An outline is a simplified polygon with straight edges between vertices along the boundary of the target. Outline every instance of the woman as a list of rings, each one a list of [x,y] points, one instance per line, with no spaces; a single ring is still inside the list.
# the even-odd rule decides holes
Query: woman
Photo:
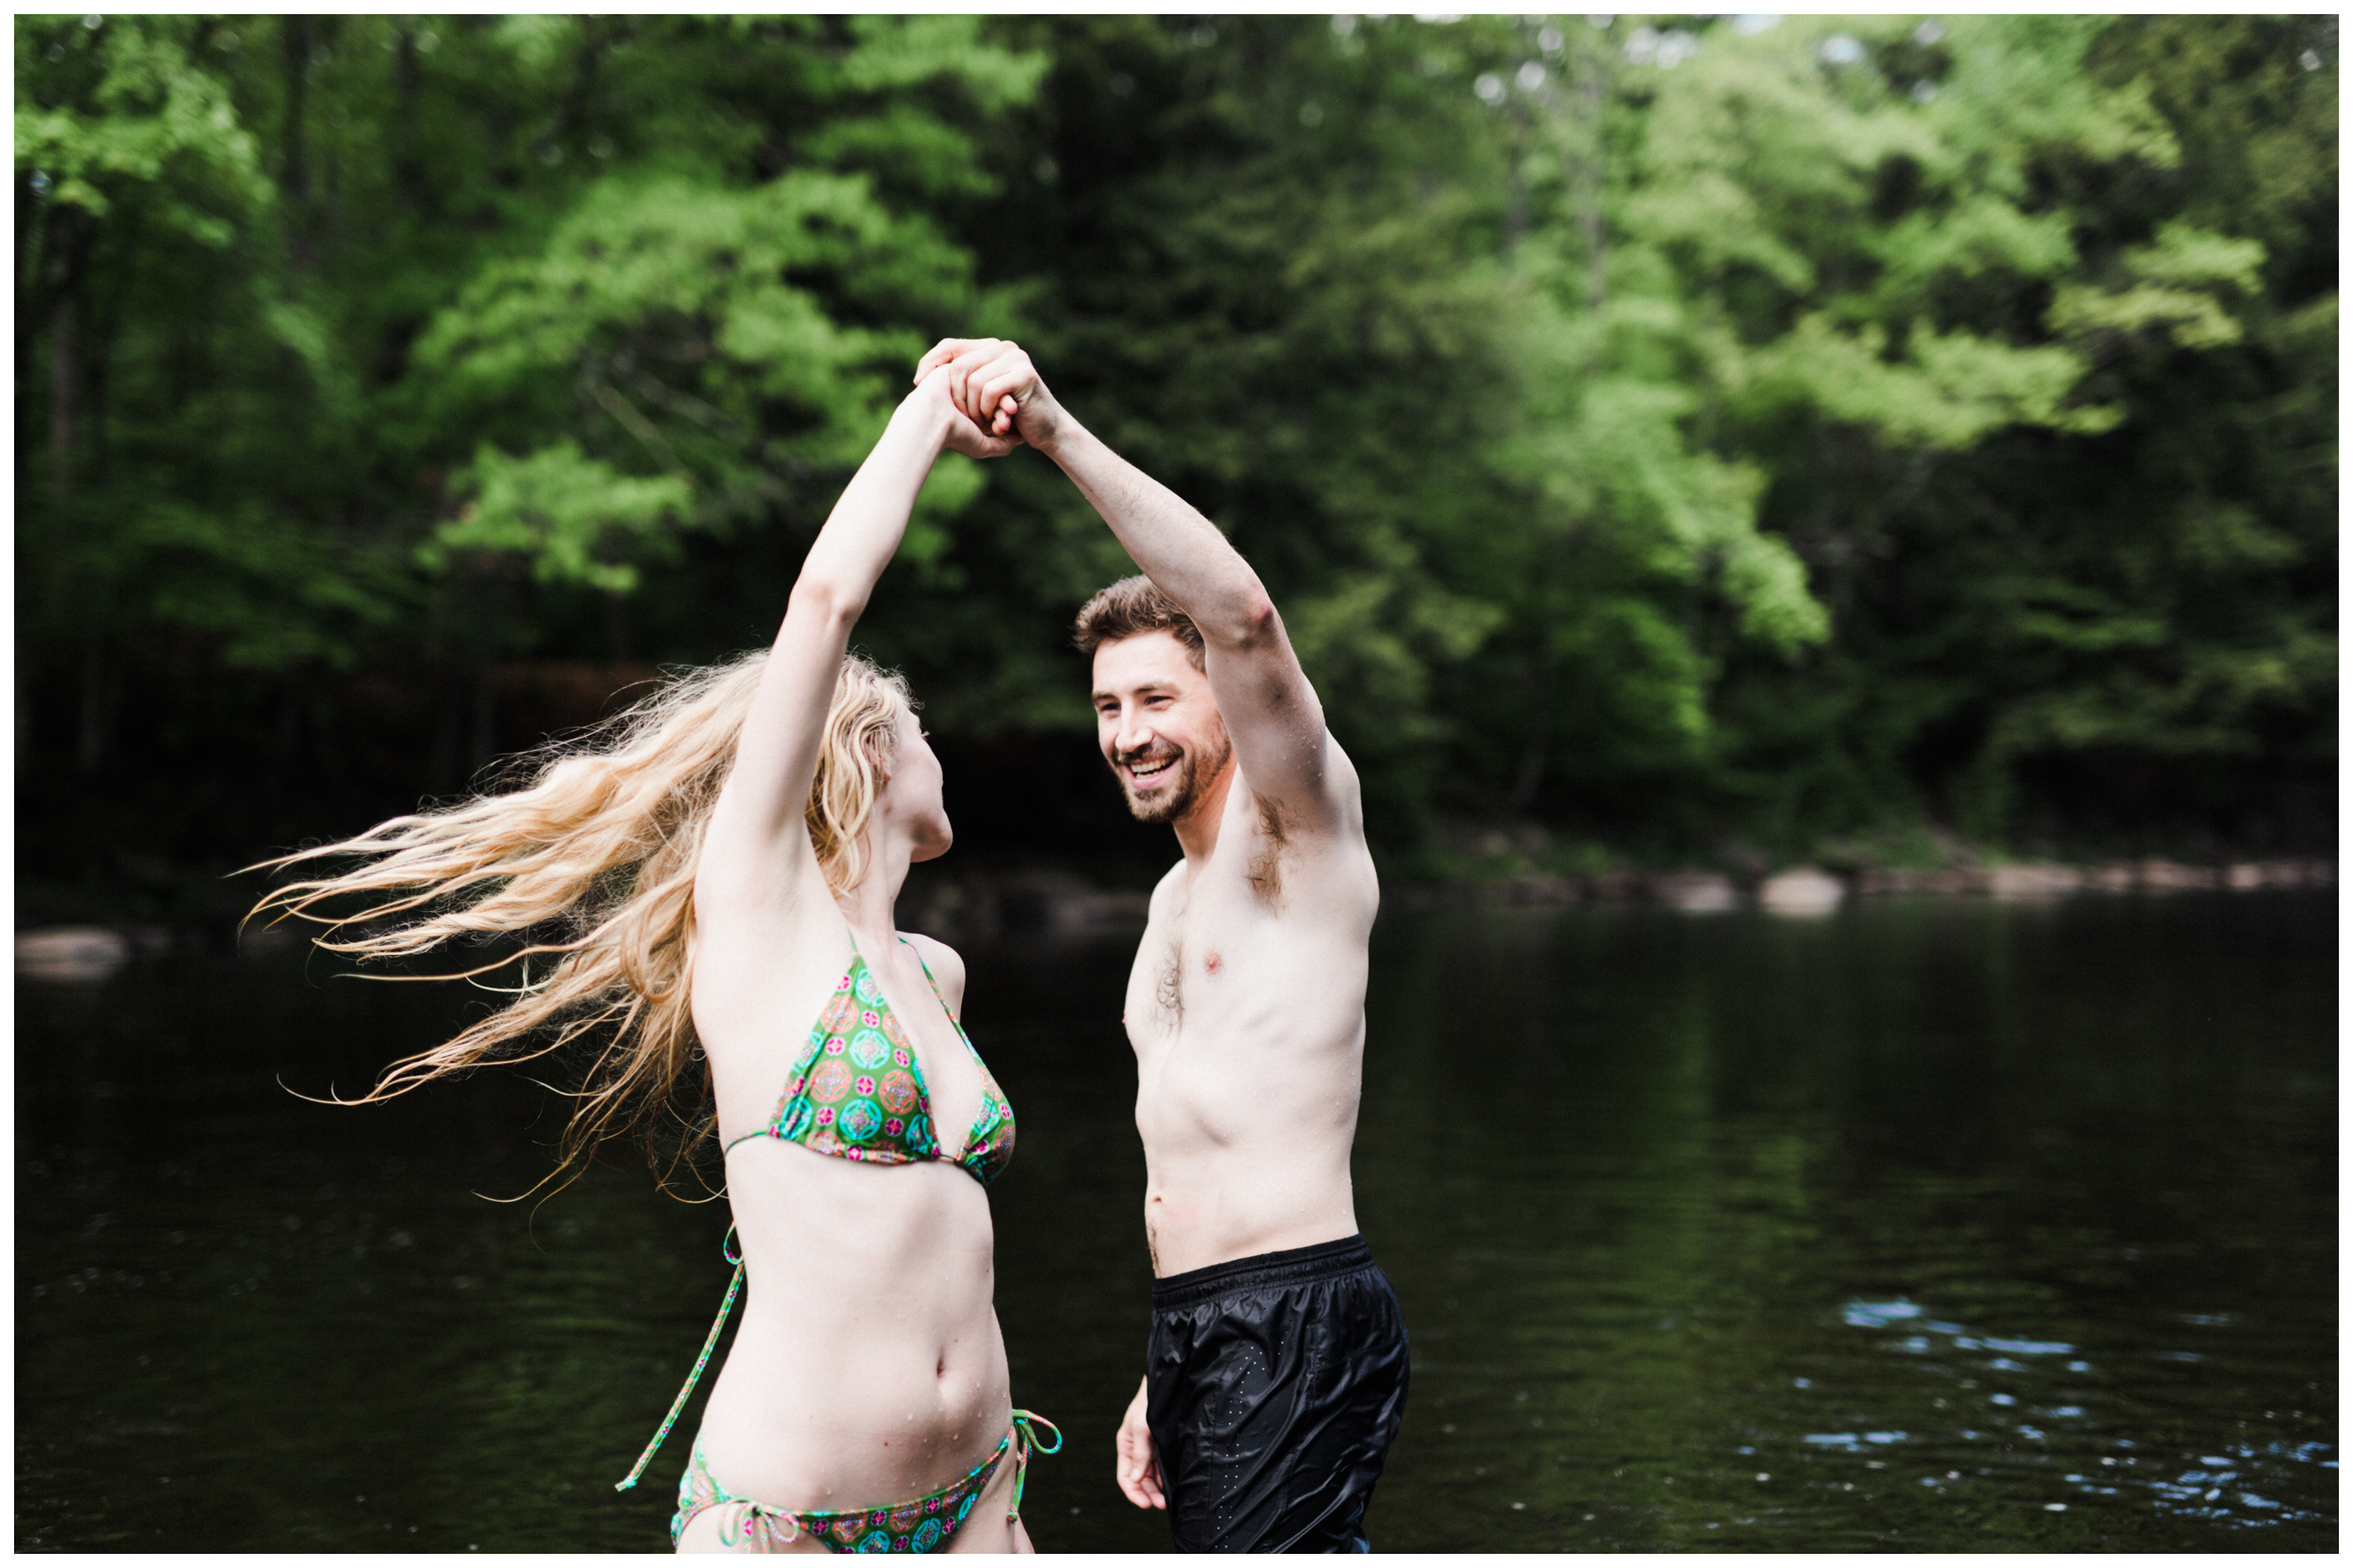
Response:
[[[565,1163],[669,1105],[699,1046],[713,1093],[693,1131],[720,1139],[742,1266],[693,1375],[623,1488],[634,1484],[682,1407],[739,1291],[749,1284],[738,1336],[717,1379],[682,1481],[672,1534],[679,1550],[1032,1550],[1017,1512],[1032,1418],[1010,1407],[1008,1365],[993,1306],[993,1230],[984,1188],[1012,1152],[1012,1112],[956,1021],[966,974],[950,948],[895,930],[894,901],[910,865],[949,849],[941,775],[901,680],[845,652],[850,632],[902,536],[919,488],[942,448],[985,458],[1012,446],[964,417],[930,360],[811,546],[772,648],[680,680],[622,717],[599,744],[549,762],[528,789],[387,824],[344,842],[287,858],[364,855],[370,865],[276,890],[261,906],[340,925],[418,914],[413,922],[323,944],[360,955],[417,954],[454,937],[568,923],[569,935],[525,950],[558,961],[503,1012],[389,1072],[371,1100],[491,1059],[500,1045],[537,1033],[536,1056],[600,1025],[609,1032],[566,1140]],[[380,899],[354,915],[319,914],[319,901],[360,892]]]

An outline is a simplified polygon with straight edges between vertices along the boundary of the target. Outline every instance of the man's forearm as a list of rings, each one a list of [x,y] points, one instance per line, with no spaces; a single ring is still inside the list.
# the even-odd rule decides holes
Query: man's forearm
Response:
[[[1048,452],[1100,515],[1144,573],[1186,611],[1209,641],[1226,646],[1247,643],[1261,633],[1272,615],[1271,602],[1257,574],[1219,530],[1194,507],[1134,466],[1065,414]]]

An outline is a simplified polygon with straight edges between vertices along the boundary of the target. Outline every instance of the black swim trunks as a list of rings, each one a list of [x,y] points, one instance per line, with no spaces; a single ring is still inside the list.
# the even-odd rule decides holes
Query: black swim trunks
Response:
[[[1360,1236],[1348,1240],[1240,1259],[1156,1281],[1147,1359],[1146,1411],[1177,1548],[1187,1552],[1369,1552],[1362,1520],[1401,1418],[1408,1384],[1408,1341],[1397,1296]]]

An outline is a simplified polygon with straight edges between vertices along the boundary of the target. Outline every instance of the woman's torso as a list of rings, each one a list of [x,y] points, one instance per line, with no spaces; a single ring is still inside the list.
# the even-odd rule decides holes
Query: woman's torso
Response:
[[[837,1510],[904,1501],[957,1480],[996,1447],[1010,1420],[1009,1373],[993,1306],[993,1233],[985,1190],[968,1170],[943,1158],[888,1165],[849,1160],[769,1135],[791,1081],[813,1064],[811,1029],[834,997],[855,952],[837,920],[831,943],[815,932],[781,950],[760,942],[709,941],[696,958],[696,1023],[712,1066],[731,1209],[747,1272],[742,1319],[701,1423],[703,1452],[729,1491],[789,1509]],[[986,1102],[985,1078],[909,947],[893,951],[862,954],[920,1069],[940,1154],[960,1155]]]

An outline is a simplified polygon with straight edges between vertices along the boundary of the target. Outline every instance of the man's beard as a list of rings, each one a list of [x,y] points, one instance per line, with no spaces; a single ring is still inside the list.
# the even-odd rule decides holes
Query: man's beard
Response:
[[[1174,769],[1176,776],[1173,782],[1149,799],[1140,800],[1128,786],[1125,775],[1119,776],[1132,817],[1141,822],[1155,824],[1171,824],[1184,817],[1193,808],[1202,791],[1223,772],[1231,755],[1230,739],[1220,734],[1213,755],[1205,768],[1201,757],[1191,749],[1178,751]],[[1128,760],[1148,760],[1162,753],[1149,752]]]

